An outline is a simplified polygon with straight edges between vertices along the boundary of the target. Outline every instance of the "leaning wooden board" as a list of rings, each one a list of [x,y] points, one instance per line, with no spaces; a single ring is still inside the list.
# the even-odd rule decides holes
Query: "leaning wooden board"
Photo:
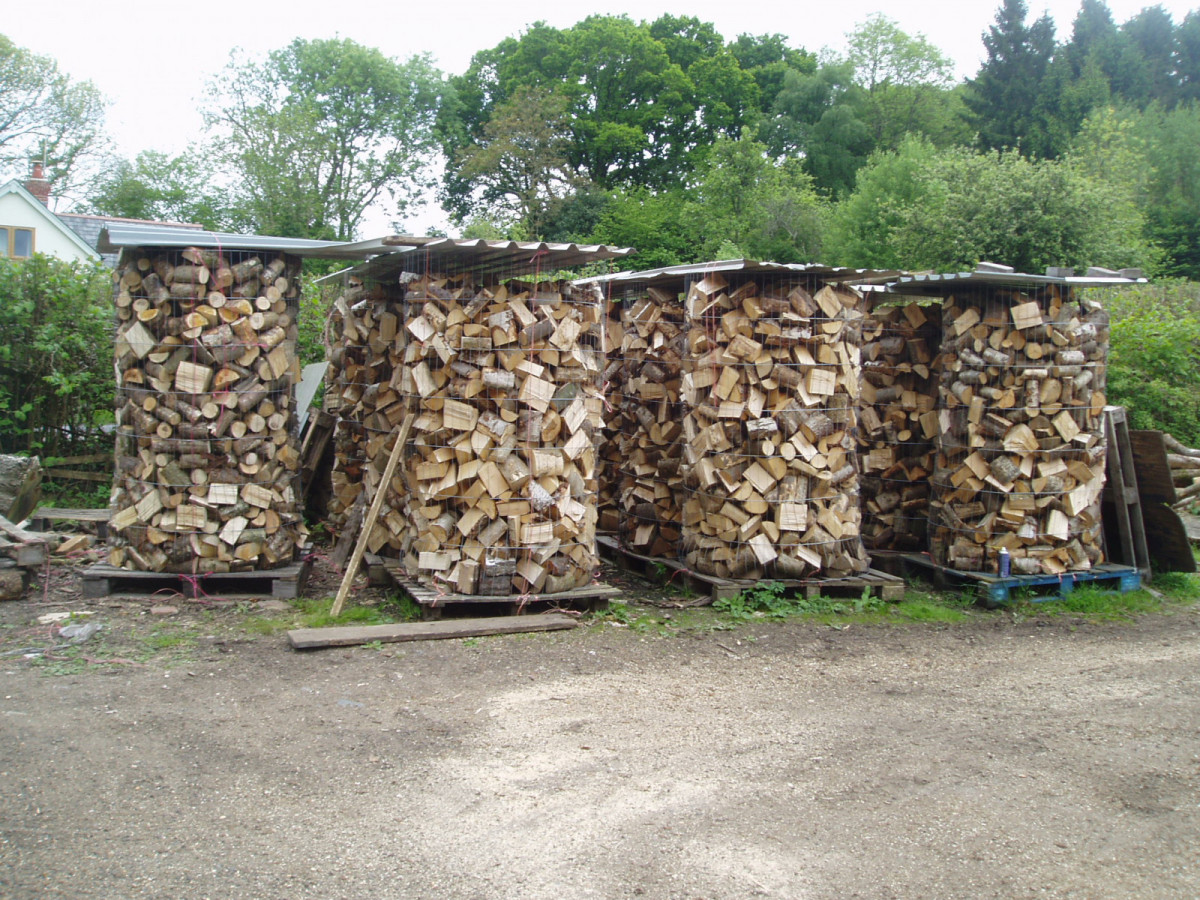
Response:
[[[293,649],[315,649],[329,647],[358,645],[378,641],[382,643],[464,638],[480,636],[573,629],[577,623],[571,616],[560,613],[548,613],[535,615],[498,618],[472,618],[367,626],[354,626],[293,630],[288,632],[288,639]]]

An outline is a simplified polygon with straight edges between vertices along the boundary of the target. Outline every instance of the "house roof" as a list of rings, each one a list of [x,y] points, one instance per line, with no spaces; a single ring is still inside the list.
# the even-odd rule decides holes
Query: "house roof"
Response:
[[[98,259],[101,255],[81,237],[53,213],[18,181],[14,179],[0,186],[0,197],[14,194],[25,200],[37,216],[43,220],[47,227],[55,229],[75,245],[86,256],[93,259]]]

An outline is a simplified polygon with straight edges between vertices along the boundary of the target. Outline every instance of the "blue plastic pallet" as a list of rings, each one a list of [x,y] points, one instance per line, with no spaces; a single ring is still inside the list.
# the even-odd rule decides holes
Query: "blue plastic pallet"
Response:
[[[1067,572],[1061,575],[1014,575],[1005,577],[979,572],[969,572],[936,565],[928,556],[915,553],[884,552],[871,555],[877,563],[894,560],[928,569],[941,576],[941,580],[973,584],[979,589],[981,601],[991,609],[1011,602],[1013,591],[1023,591],[1052,587],[1052,596],[1041,596],[1029,598],[1034,602],[1043,602],[1068,596],[1078,584],[1093,583],[1121,593],[1137,590],[1142,586],[1141,573],[1136,567],[1105,563],[1086,571]]]

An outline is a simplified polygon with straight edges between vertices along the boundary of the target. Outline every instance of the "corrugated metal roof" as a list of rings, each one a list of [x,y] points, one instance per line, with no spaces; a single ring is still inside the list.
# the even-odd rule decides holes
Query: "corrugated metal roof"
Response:
[[[811,275],[827,281],[882,281],[893,279],[902,274],[899,270],[856,269],[831,266],[817,263],[805,264],[785,264],[744,259],[734,259],[672,266],[633,272],[619,272],[608,275],[582,279],[575,283],[628,284],[652,285],[656,283],[673,283],[692,276],[702,276],[718,272],[775,276],[786,274],[800,274]]]
[[[404,246],[401,237],[381,239],[384,247],[392,250],[368,261],[333,274],[321,280],[332,280],[351,275],[382,280],[398,276],[403,272],[436,272],[450,274],[465,271],[477,274],[527,275],[534,272],[573,268],[590,263],[629,256],[634,250],[603,245],[583,245],[572,243],[557,243],[448,239],[408,239],[423,241],[419,244]]]
[[[270,250],[289,253],[304,257],[362,259],[365,253],[357,249],[348,256],[345,248],[354,246],[345,242],[325,241],[257,235],[245,235],[206,231],[196,231],[128,223],[110,223],[101,232],[97,248],[102,252],[117,252],[126,247],[158,247],[167,248],[200,247],[233,250]]]
[[[1031,287],[1054,284],[1084,287],[1118,286],[1147,283],[1140,270],[1124,270],[1116,271],[1092,267],[1082,276],[1062,274],[1073,269],[1049,270],[1051,274],[1039,275],[1016,272],[1009,267],[983,263],[974,272],[920,274],[901,277],[887,286],[894,293],[914,293],[943,294],[957,287],[972,285]]]

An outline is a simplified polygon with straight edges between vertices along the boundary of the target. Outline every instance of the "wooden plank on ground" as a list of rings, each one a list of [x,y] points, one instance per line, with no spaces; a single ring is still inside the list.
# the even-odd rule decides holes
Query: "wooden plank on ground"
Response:
[[[546,613],[537,615],[487,618],[469,618],[369,626],[351,626],[293,630],[288,632],[288,639],[293,649],[313,649],[364,644],[378,641],[383,643],[449,639],[494,635],[572,629],[578,624],[573,617],[560,613]]]

